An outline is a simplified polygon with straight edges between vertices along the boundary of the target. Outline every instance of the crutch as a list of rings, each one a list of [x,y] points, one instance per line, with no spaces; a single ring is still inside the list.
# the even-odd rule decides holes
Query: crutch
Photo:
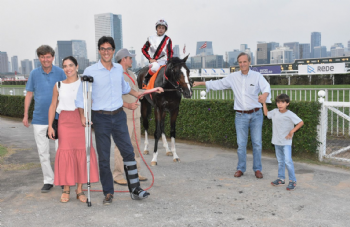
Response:
[[[87,182],[88,192],[87,203],[88,207],[91,207],[91,203],[90,190],[91,186],[90,181],[90,161],[91,141],[91,97],[92,89],[93,77],[89,76],[84,76],[82,77],[83,83],[83,88],[84,108],[84,114],[86,127],[85,128],[85,144],[86,150],[87,170]]]

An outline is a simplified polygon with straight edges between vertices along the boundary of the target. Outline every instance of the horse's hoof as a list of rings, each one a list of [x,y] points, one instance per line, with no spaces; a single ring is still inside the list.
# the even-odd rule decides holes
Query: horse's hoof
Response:
[[[151,162],[151,166],[156,166],[157,164],[157,162],[153,161]]]
[[[167,151],[169,152],[166,152],[166,156],[173,156],[173,153],[171,151]]]
[[[142,153],[145,155],[149,155],[149,152],[150,151],[146,150]]]
[[[180,162],[180,159],[178,158],[174,159],[173,158],[173,162]]]

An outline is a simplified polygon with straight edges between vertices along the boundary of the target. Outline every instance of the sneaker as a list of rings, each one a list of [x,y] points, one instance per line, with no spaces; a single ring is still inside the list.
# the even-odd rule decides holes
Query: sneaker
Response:
[[[108,205],[112,203],[113,197],[113,195],[109,193],[109,194],[106,195],[103,201],[103,203],[104,205]]]
[[[291,191],[295,189],[296,187],[296,181],[289,181],[289,184],[286,189],[287,190]]]
[[[272,182],[271,181],[271,185],[276,186],[280,186],[285,185],[285,181],[280,179],[278,179],[276,180]]]
[[[50,191],[50,189],[54,186],[51,184],[43,184],[45,185],[41,188],[41,192],[44,193],[46,193]]]
[[[140,200],[148,197],[150,194],[149,192],[145,191],[140,187],[139,186],[135,188],[130,194],[132,199],[135,200]]]

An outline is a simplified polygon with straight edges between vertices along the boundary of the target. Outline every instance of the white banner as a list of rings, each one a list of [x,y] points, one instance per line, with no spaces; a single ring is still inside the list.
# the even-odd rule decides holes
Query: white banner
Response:
[[[214,68],[216,69],[210,68],[205,68],[207,69],[202,68],[201,71],[201,76],[204,77],[225,77],[230,74],[230,69],[228,68]]]
[[[298,68],[298,73],[301,74],[329,74],[344,73],[345,71],[345,63],[332,63],[330,64],[322,64],[304,65],[299,65]]]
[[[199,70],[200,69],[190,69],[190,77],[200,77]]]

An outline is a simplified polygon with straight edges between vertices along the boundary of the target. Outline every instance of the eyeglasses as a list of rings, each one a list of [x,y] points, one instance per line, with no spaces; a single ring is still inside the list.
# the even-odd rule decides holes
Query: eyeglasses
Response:
[[[115,49],[112,48],[110,46],[109,48],[105,48],[101,47],[99,50],[103,52],[106,51],[110,52]]]

